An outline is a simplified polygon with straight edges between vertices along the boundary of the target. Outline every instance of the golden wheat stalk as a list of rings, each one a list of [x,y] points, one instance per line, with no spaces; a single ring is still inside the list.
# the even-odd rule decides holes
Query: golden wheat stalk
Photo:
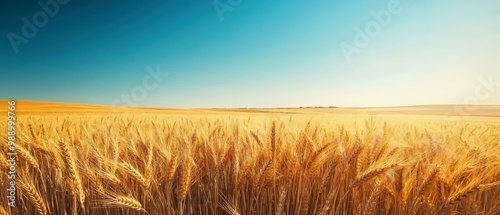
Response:
[[[274,121],[272,122],[271,131],[271,137],[270,135],[271,141],[271,150],[273,158],[275,157],[276,153],[276,122]]]
[[[370,197],[369,198],[365,204],[365,206],[362,214],[367,214],[365,215],[373,214],[375,211],[377,201],[375,200],[377,199],[379,195],[380,185],[380,181],[378,181],[374,184],[374,188],[371,191]]]
[[[358,144],[357,143],[354,147],[353,151],[352,149],[352,154],[350,156],[346,158],[344,165],[348,165],[355,161],[356,161],[356,160],[362,151],[363,149],[363,147]],[[356,163],[357,165],[357,162]]]
[[[301,205],[300,210],[300,215],[304,215],[308,214],[309,210],[310,202],[310,196],[308,192],[305,193],[309,195],[306,195],[302,194],[302,200],[300,204]],[[332,195],[332,200],[333,198],[333,194]],[[329,209],[328,207],[327,212]],[[331,192],[333,193],[333,191]],[[328,200],[327,201],[328,203]]]
[[[43,200],[43,199],[37,190],[33,186],[28,183],[22,183],[22,187],[23,189],[26,193],[28,198],[34,206],[36,210],[38,215],[45,215],[48,213],[47,210],[46,206]]]
[[[191,169],[192,167],[189,158],[185,158],[185,160],[182,166],[182,169],[180,177],[179,194],[179,198],[180,200],[184,200],[185,199],[190,185],[191,179]]]
[[[151,143],[147,145],[149,145],[148,152],[148,156],[146,164],[146,168],[145,173],[146,183],[148,186],[148,188],[151,184],[153,180],[153,173],[154,175],[153,168],[154,149],[154,145]]]
[[[78,197],[81,206],[84,208],[84,204],[86,196],[84,190],[78,169],[73,158],[72,153],[68,145],[63,141],[59,141],[59,143],[60,149],[66,161],[66,166],[70,174],[71,184],[72,182],[73,191],[74,195]]]
[[[277,209],[276,215],[280,215],[285,214],[284,211],[285,202],[287,193],[287,190],[284,188],[282,188],[279,196],[278,208]]]
[[[174,143],[172,147],[171,156],[171,158],[167,167],[166,171],[166,175],[169,181],[173,181],[171,180],[173,179],[177,168],[178,162],[179,150],[178,152],[177,144]]]
[[[271,158],[266,164],[259,175],[261,176],[258,177],[257,184],[258,186],[262,185],[264,177],[265,177],[268,171],[273,163],[274,160]]]
[[[111,201],[106,204],[120,207],[129,208],[138,211],[147,212],[139,201],[132,197],[126,196],[115,196]]]
[[[39,169],[39,164],[35,158],[33,157],[29,151],[20,145],[17,145],[16,147],[16,151],[20,156],[22,158],[30,164],[33,168],[38,169]]]
[[[326,170],[322,179],[322,181],[319,189],[320,191],[321,192],[325,190],[327,184],[330,180],[333,174],[336,164],[336,162],[335,161],[331,161]]]
[[[121,163],[120,166],[135,180],[140,183],[143,188],[149,188],[150,185],[147,180],[140,171],[133,167],[131,164],[127,163]]]
[[[424,194],[430,186],[433,180],[435,179],[439,172],[439,169],[435,168],[422,183],[420,187],[418,189],[417,196],[423,196]]]
[[[6,209],[2,206],[0,206],[0,215],[9,215],[9,214]]]
[[[10,167],[11,166],[9,162],[6,161],[8,160],[4,154],[5,153],[0,153],[0,165],[3,171],[4,170],[8,170]]]
[[[327,215],[331,209],[331,206],[334,200],[335,194],[336,194],[334,190],[332,190],[328,195],[326,201],[321,210],[320,215]]]
[[[313,153],[309,159],[308,160],[305,167],[308,169],[316,169],[314,164],[316,164],[321,157],[320,155],[328,149],[329,144],[324,144],[324,145],[315,151]]]
[[[444,210],[449,208],[460,203],[464,200],[481,190],[481,186],[480,185],[476,185],[474,186],[473,186],[460,192],[449,198],[447,200],[441,207],[438,212],[438,214]]]
[[[252,137],[257,143],[260,147],[262,144],[262,143],[260,139],[257,134],[253,131],[250,131],[250,133]]]
[[[228,214],[233,215],[240,215],[240,214],[235,206],[234,206],[225,200],[224,199],[224,204],[222,206],[223,208]]]
[[[373,178],[381,174],[385,173],[385,172],[398,166],[400,165],[398,164],[392,164],[384,167],[378,168],[365,173],[357,178],[349,187],[349,189],[356,187]]]

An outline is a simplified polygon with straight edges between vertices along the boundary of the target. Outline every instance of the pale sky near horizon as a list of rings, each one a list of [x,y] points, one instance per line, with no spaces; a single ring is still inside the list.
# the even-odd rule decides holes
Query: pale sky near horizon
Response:
[[[66,5],[58,4],[58,9],[45,25],[36,26],[37,34],[30,38],[23,34],[24,18],[33,23],[33,16],[44,9],[33,1],[8,1],[0,10],[0,90],[0,99],[34,100],[109,105],[129,105],[164,107],[227,107],[370,106],[395,106],[437,104],[459,104],[476,101],[480,104],[500,104],[500,1],[483,1],[459,0],[454,1],[408,0],[363,1],[343,0],[317,1],[258,1],[241,0],[240,5],[231,5],[229,0],[220,0],[219,9],[224,6],[231,9],[220,16],[212,1],[193,0],[187,1],[74,1],[70,0]],[[366,46],[356,46],[357,27],[365,34],[372,34]],[[341,47],[344,42],[358,49],[348,60]],[[372,13],[385,14],[385,10],[392,17],[383,24]],[[375,23],[381,28],[368,28],[364,28]],[[19,43],[19,38],[24,38],[27,43]]]

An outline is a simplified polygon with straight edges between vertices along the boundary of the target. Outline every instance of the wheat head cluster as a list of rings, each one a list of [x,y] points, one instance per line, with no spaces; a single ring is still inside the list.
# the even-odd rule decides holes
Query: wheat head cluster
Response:
[[[96,114],[64,115],[26,115],[17,121],[17,199],[15,208],[7,207],[7,198],[1,198],[0,214],[165,214],[321,214],[483,214],[500,215],[500,125],[491,123],[453,121],[414,124],[410,122],[367,118],[350,124],[329,120],[294,117],[209,116],[115,115]],[[9,165],[6,161],[7,147],[1,147],[2,191],[7,189],[7,174]],[[7,137],[0,136],[1,146],[7,146]],[[0,130],[7,130],[3,124]]]

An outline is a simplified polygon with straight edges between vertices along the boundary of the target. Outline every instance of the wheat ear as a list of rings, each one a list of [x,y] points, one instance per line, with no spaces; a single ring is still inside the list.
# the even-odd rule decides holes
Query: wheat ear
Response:
[[[287,192],[288,191],[284,188],[283,187],[281,193],[280,191],[279,200],[277,212],[277,213],[275,214],[280,215],[284,214],[284,206],[286,198]]]
[[[134,180],[138,181],[144,188],[148,188],[149,187],[149,183],[147,179],[136,169],[131,165],[128,163],[122,163],[121,165],[124,170],[125,170],[131,175]]]
[[[19,145],[17,145],[16,148],[17,154],[18,152],[20,156],[30,164],[33,168],[38,169],[39,169],[39,165],[36,159],[32,156],[28,150]]]
[[[44,203],[42,198],[39,193],[34,187],[27,183],[23,183],[22,187],[27,194],[27,196],[31,202],[32,202],[36,209],[38,215],[45,215],[48,213],[47,210],[45,203]]]
[[[59,145],[64,158],[65,158],[66,162],[67,168],[70,174],[70,176],[74,190],[74,194],[77,196],[82,207],[83,209],[85,200],[85,195],[78,169],[77,168],[71,152],[70,149],[67,144],[63,141],[59,141]]]
[[[171,158],[167,167],[167,169],[166,174],[169,181],[171,181],[173,178],[175,174],[177,168],[178,162],[178,149],[176,144],[174,144],[172,148],[171,154]]]
[[[133,209],[138,211],[142,211],[145,212],[147,211],[143,208],[141,203],[135,199],[131,197],[122,196],[118,196],[113,199],[113,204],[118,205],[116,206],[121,206]]]
[[[399,165],[397,164],[392,164],[387,166],[375,169],[364,174],[357,178],[349,187],[349,189],[356,187],[373,178],[395,167]]]
[[[190,158],[186,158],[183,165],[182,166],[182,171],[180,177],[180,184],[179,195],[179,199],[184,200],[187,194],[189,188],[191,176],[191,163],[189,159]]]

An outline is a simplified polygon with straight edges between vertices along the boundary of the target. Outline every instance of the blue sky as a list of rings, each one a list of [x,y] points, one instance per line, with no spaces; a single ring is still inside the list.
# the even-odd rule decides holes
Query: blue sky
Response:
[[[165,107],[279,107],[302,106],[384,106],[463,103],[482,84],[481,79],[492,77],[496,84],[500,81],[499,63],[500,49],[500,1],[452,1],[411,0],[361,1],[335,0],[303,1],[221,0],[217,3],[231,9],[220,16],[212,1],[200,0],[168,1],[82,1],[70,0],[65,5],[57,3],[58,10],[53,17],[49,16],[45,25],[36,26],[38,31],[31,39],[23,36],[23,16],[31,23],[35,15],[44,9],[35,1],[18,1],[8,0],[0,10],[0,88],[0,99],[34,100],[111,105],[131,105]],[[355,46],[356,28],[367,34],[366,26],[375,23],[378,27],[366,46]],[[478,100],[481,104],[500,104],[500,85],[484,93],[490,94]],[[344,42],[358,50],[347,58],[341,46]],[[383,26],[373,14],[390,14],[390,19]],[[146,66],[156,70],[158,64],[160,74],[169,73],[156,80]],[[12,44],[13,34],[26,39],[27,43]],[[58,1],[41,0],[44,4]],[[399,12],[390,11],[395,7]]]

